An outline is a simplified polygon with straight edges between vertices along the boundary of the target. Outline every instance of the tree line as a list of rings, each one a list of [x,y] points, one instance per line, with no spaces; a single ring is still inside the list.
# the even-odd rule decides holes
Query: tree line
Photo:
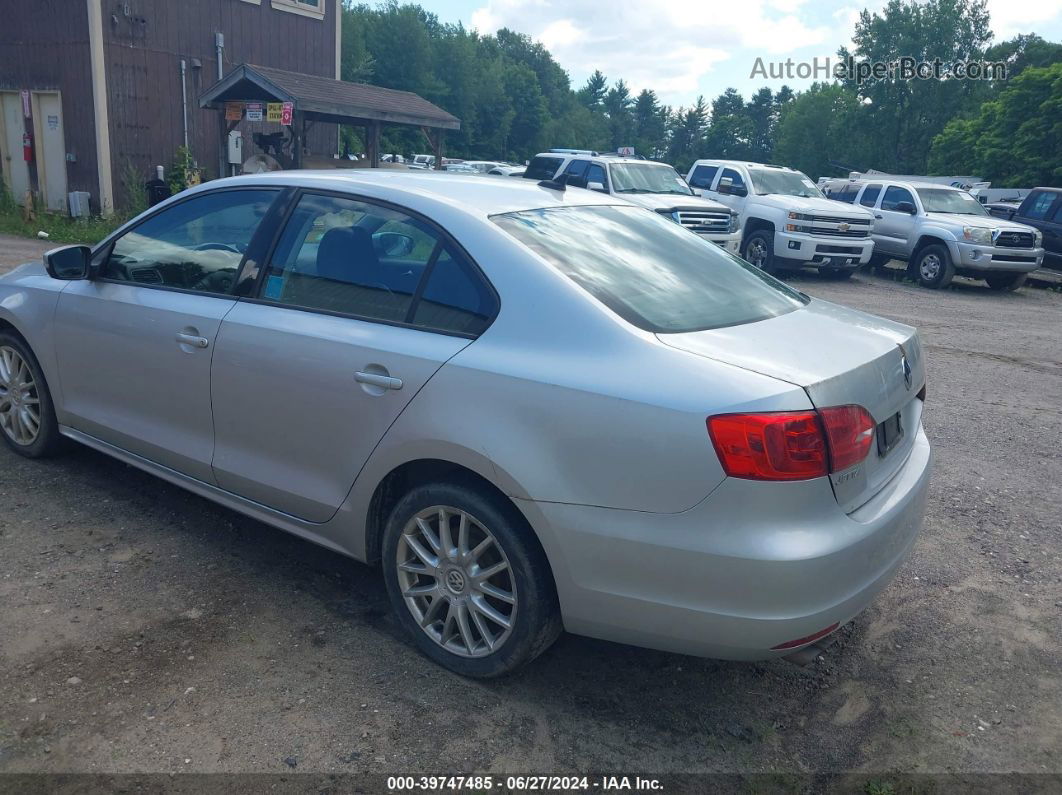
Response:
[[[630,145],[641,155],[667,161],[684,171],[698,157],[719,157],[786,164],[815,177],[871,168],[898,173],[977,174],[1002,185],[1062,185],[1062,46],[1030,33],[992,45],[986,0],[892,0],[879,12],[863,11],[855,26],[852,51],[840,47],[837,57],[889,62],[905,56],[951,63],[970,60],[1005,61],[1009,79],[988,81],[959,80],[947,73],[944,80],[850,79],[815,84],[803,92],[763,86],[747,99],[731,87],[710,102],[701,97],[685,108],[665,105],[650,87],[634,93],[622,78],[612,80],[598,70],[577,88],[543,45],[507,28],[487,36],[444,21],[419,6],[392,1],[376,6],[348,3],[343,10],[342,79],[418,93],[461,119],[461,130],[447,133],[446,154],[456,157],[521,161],[552,146],[610,151]],[[384,128],[382,150],[406,153],[425,150],[426,142],[417,130]],[[358,130],[344,130],[348,148],[363,152]]]

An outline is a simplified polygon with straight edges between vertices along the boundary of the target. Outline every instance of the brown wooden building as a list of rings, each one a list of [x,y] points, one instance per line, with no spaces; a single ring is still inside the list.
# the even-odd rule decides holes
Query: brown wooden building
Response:
[[[335,79],[339,77],[340,0],[38,0],[2,3],[9,11],[0,28],[0,159],[5,185],[17,197],[34,188],[50,209],[66,209],[68,191],[88,191],[93,212],[109,213],[130,186],[127,175],[146,181],[156,165],[168,166],[184,140],[207,177],[219,177],[221,150],[217,112],[199,107],[199,96],[237,65],[247,63]],[[329,157],[338,145],[336,124],[315,123],[304,144],[309,151]],[[274,132],[279,125],[243,123],[247,154],[252,152],[250,131]],[[33,137],[28,163],[24,156],[25,135]]]

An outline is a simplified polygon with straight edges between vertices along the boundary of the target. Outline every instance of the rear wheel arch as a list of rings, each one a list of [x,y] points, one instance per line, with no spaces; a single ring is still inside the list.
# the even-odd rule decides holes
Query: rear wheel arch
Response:
[[[365,561],[371,565],[379,565],[381,561],[382,541],[387,522],[393,509],[405,494],[416,487],[431,483],[454,483],[470,487],[487,495],[503,504],[513,521],[524,525],[529,539],[535,543],[549,562],[549,557],[532,524],[514,501],[498,486],[482,474],[466,466],[441,459],[424,458],[408,461],[395,467],[383,477],[376,487],[370,499],[365,522]]]

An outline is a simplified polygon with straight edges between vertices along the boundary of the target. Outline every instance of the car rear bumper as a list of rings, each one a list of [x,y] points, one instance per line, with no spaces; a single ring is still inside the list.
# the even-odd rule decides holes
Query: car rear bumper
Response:
[[[907,460],[891,481],[868,502],[847,516],[838,506],[827,479],[786,483],[766,483],[730,478],[694,509],[678,514],[658,514],[559,504],[536,504],[549,526],[543,538],[554,569],[565,626],[571,632],[624,643],[701,656],[745,660],[764,659],[793,652],[771,648],[845,622],[863,610],[890,581],[910,551],[921,529],[932,458],[929,444],[921,427]]]
[[[774,251],[775,256],[787,260],[799,261],[803,264],[831,267],[855,268],[868,262],[873,252],[874,243],[871,237],[861,238],[827,237],[795,233],[775,232]]]
[[[970,270],[993,271],[1029,272],[1038,268],[1044,257],[1044,251],[1041,247],[1033,249],[976,245],[963,242],[951,243],[952,249],[951,253],[956,266]]]

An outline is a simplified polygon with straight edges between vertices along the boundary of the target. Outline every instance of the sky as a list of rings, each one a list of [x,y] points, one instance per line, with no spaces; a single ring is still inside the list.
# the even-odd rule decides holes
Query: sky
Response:
[[[570,76],[576,89],[598,68],[612,81],[623,78],[634,94],[646,87],[654,89],[666,105],[690,105],[700,93],[709,101],[731,86],[747,97],[764,85],[776,90],[785,83],[798,90],[810,84],[812,79],[781,80],[750,76],[759,57],[766,66],[792,58],[794,63],[833,60],[838,46],[850,44],[855,22],[861,9],[880,10],[886,0],[624,0],[414,0],[445,22],[461,22],[467,27],[489,34],[504,26],[525,34],[544,44]],[[987,0],[996,42],[1031,31],[1051,41],[1062,41],[1062,0]]]

